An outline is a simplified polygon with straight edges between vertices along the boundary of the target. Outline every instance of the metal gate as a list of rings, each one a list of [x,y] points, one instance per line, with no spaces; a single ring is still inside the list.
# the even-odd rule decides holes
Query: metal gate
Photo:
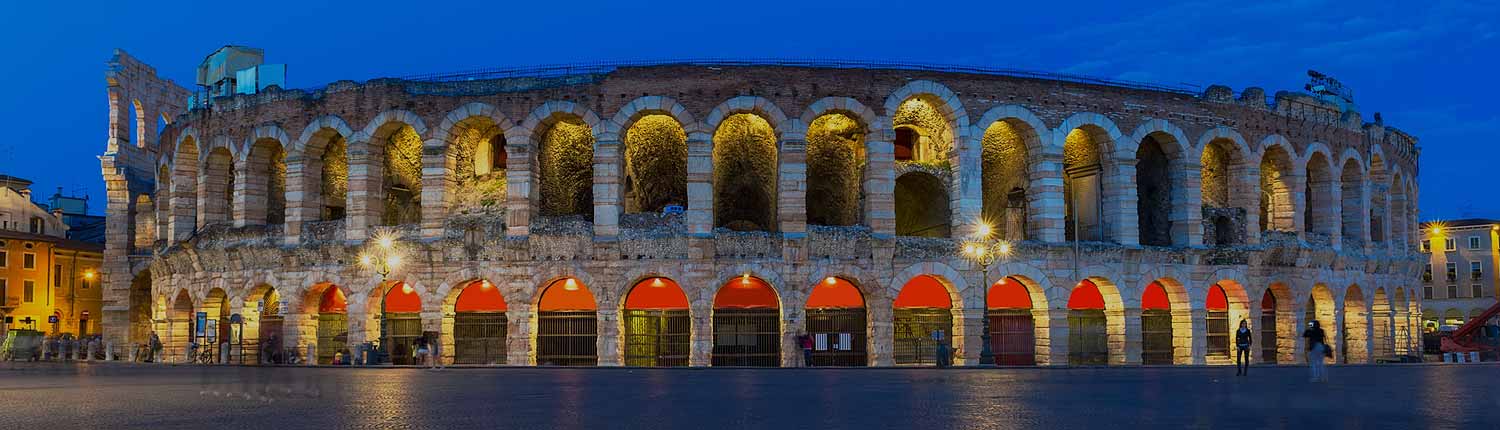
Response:
[[[1173,344],[1172,321],[1170,311],[1164,310],[1143,310],[1141,316],[1142,346],[1142,364],[1154,365],[1173,364]]]
[[[317,364],[332,364],[334,355],[347,346],[348,329],[347,324],[347,314],[319,314],[318,321],[316,350],[317,356]]]
[[[1230,333],[1231,333],[1227,311],[1207,311],[1205,318],[1206,342],[1207,340],[1206,351],[1207,355],[1212,356],[1216,355],[1231,358]]]
[[[461,312],[454,315],[454,364],[506,364],[507,350],[506,342],[507,330],[507,315],[503,312]]]
[[[1030,310],[1005,309],[988,311],[991,350],[995,358],[995,364],[1002,365],[1035,365],[1035,357],[1034,324]]]
[[[1373,352],[1372,356],[1376,358],[1387,358],[1395,355],[1394,348],[1391,337],[1391,321],[1389,317],[1377,316],[1372,318],[1373,328]]]
[[[894,342],[893,349],[894,363],[898,365],[936,365],[938,341],[933,338],[933,332],[941,329],[943,342],[950,342],[953,336],[951,311],[947,309],[919,308],[894,309],[893,316]]]
[[[712,366],[744,366],[775,367],[780,365],[780,313],[778,309],[715,309],[713,318],[714,338]]]
[[[674,367],[687,366],[689,361],[691,338],[691,321],[688,310],[660,310],[626,309],[624,313],[625,337],[624,361],[627,366],[662,367]]]
[[[382,323],[386,325],[385,338],[382,342],[382,347],[388,355],[391,364],[398,365],[410,365],[417,364],[415,357],[415,343],[423,334],[419,313],[385,313]]]
[[[280,316],[261,317],[257,333],[257,341],[255,347],[256,364],[275,363],[274,357],[278,356],[282,350],[282,345],[284,341],[284,319]]]
[[[1269,364],[1274,364],[1278,362],[1277,341],[1276,312],[1272,311],[1263,311],[1261,318],[1260,327],[1261,362]]]
[[[1103,365],[1108,364],[1108,338],[1104,310],[1070,310],[1068,317],[1069,339],[1069,364],[1078,365]]]
[[[807,310],[807,333],[815,339],[811,365],[816,366],[867,366],[866,310],[862,308],[824,308]]]
[[[598,364],[596,341],[597,337],[597,317],[595,311],[544,311],[538,313],[537,354],[537,365],[578,366],[593,366]]]

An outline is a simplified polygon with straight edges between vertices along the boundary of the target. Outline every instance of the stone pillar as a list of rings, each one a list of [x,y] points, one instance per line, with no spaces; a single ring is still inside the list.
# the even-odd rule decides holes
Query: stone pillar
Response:
[[[233,195],[234,203],[232,216],[236,227],[242,227],[248,225],[263,225],[267,223],[268,187],[269,175],[269,167],[265,161],[255,159],[252,147],[246,147],[245,150],[250,152],[235,162]]]
[[[979,156],[982,151],[979,137],[959,136],[955,138],[956,144],[947,161],[958,168],[953,170],[954,184],[950,191],[951,199],[951,212],[950,223],[952,227],[953,237],[960,237],[972,234],[976,224],[970,221],[978,219],[982,216],[983,204],[982,163]],[[1002,220],[990,220],[996,223],[1005,222]],[[971,154],[977,156],[965,156]]]
[[[954,365],[971,366],[985,365],[981,359],[983,344],[983,328],[985,311],[981,309],[960,308],[952,310],[956,321],[952,347],[958,352],[958,356],[954,361]]]
[[[1034,360],[1037,365],[1043,366],[1052,364],[1050,351],[1052,347],[1051,338],[1051,320],[1048,316],[1047,308],[1031,308],[1033,325],[1034,347]]]
[[[129,176],[125,174],[126,166],[116,164],[120,161],[117,154],[100,157],[106,188],[106,224],[105,245],[100,270],[100,279],[104,290],[101,316],[104,339],[116,345],[131,345],[129,316],[130,302],[130,290],[134,276],[128,255],[133,238],[129,233],[130,226],[134,225],[134,199],[130,190]],[[14,281],[15,288],[11,291],[20,291],[20,281]]]
[[[1105,309],[1108,339],[1109,365],[1134,364],[1140,364],[1140,345],[1138,341],[1135,345],[1135,350],[1132,355],[1128,349],[1125,310],[1111,310]],[[1134,318],[1137,328],[1134,332],[1139,333],[1139,314]]]
[[[1276,201],[1275,219],[1280,220],[1290,217],[1290,222],[1285,225],[1291,225],[1298,238],[1304,240],[1308,239],[1305,232],[1309,230],[1302,215],[1308,210],[1306,206],[1306,176],[1302,174],[1295,174],[1289,173],[1282,178],[1288,188],[1287,194],[1289,202]]]
[[[421,209],[420,233],[422,238],[438,238],[443,236],[444,222],[452,206],[454,189],[456,185],[454,174],[454,157],[449,144],[441,140],[431,139],[424,142],[422,150]]]
[[[1043,153],[1035,156],[1037,161],[1029,164],[1030,183],[1028,188],[1027,237],[1032,239],[1050,243],[1059,243],[1065,240],[1065,221],[1064,184],[1061,154]]]
[[[883,298],[879,299],[867,299],[867,324],[869,332],[867,341],[868,363],[874,366],[894,366],[893,348],[894,344],[893,310],[889,299]]]
[[[528,144],[513,144],[507,143],[506,148],[509,155],[506,160],[507,195],[506,200],[506,235],[512,237],[523,237],[529,235],[529,223],[534,200],[533,185],[536,179],[532,170],[534,164],[532,151]]]
[[[383,192],[379,189],[382,180],[381,163],[381,153],[371,147],[370,142],[350,142],[348,152],[348,171],[346,213],[346,238],[352,240],[362,240],[368,237],[371,227],[379,225],[383,203]]]
[[[864,224],[870,227],[875,237],[891,237],[895,236],[894,165],[893,143],[887,141],[870,141],[865,144],[868,150],[863,184],[864,192]],[[870,132],[871,136],[884,135]]]
[[[321,184],[312,182],[311,172],[321,172],[321,160],[312,161],[316,157],[308,157],[302,154],[288,154],[286,161],[286,212],[282,241],[283,245],[294,245],[299,244],[303,223],[317,221],[321,215],[321,208],[317,206],[321,199]]]
[[[623,366],[622,350],[621,319],[620,311],[613,307],[601,308],[596,311],[597,319],[597,327],[596,352],[598,356],[598,366]]]
[[[173,161],[179,164],[171,174],[169,230],[168,243],[175,243],[186,239],[191,236],[197,227],[197,198],[198,177],[196,172],[197,160],[193,159],[178,159]]]
[[[805,312],[803,308],[804,299],[795,301],[784,301],[783,306],[784,318],[781,329],[782,333],[780,341],[781,345],[781,367],[803,367],[802,351],[796,339],[798,331],[803,330],[806,326]]]
[[[509,305],[506,312],[507,320],[507,335],[506,339],[507,349],[507,364],[513,366],[532,366],[536,365],[533,336],[536,329],[536,322],[533,317],[530,304],[525,302],[514,302],[508,301]]]
[[[1139,245],[1138,200],[1136,182],[1136,169],[1133,158],[1125,157],[1116,157],[1112,165],[1107,162],[1102,173],[1103,213],[1101,219],[1104,223],[1106,240],[1129,246]],[[1100,154],[1107,157],[1111,155]]]
[[[1195,308],[1189,311],[1189,320],[1185,327],[1179,323],[1180,318],[1176,317],[1183,311],[1173,310],[1174,320],[1174,364],[1190,364],[1201,365],[1206,364],[1207,346],[1206,309]]]
[[[785,133],[778,156],[780,164],[779,168],[777,192],[777,220],[780,232],[788,239],[804,238],[807,230],[806,195],[807,185],[806,142],[804,136]]]
[[[697,303],[690,311],[691,327],[691,346],[689,358],[689,366],[696,367],[707,367],[712,365],[713,339],[713,324],[711,303]]]
[[[622,211],[622,191],[623,170],[622,143],[617,140],[599,140],[594,147],[593,192],[594,235],[596,240],[615,240],[620,232],[619,221]]]
[[[1049,347],[1047,351],[1049,365],[1068,365],[1069,352],[1068,339],[1068,310],[1064,308],[1052,308],[1048,316],[1048,333]]]
[[[1176,246],[1202,246],[1203,240],[1201,181],[1201,164],[1196,157],[1183,157],[1179,162],[1180,166],[1173,169],[1172,178],[1172,202],[1173,208],[1170,215],[1172,243]]]
[[[1124,343],[1118,350],[1118,355],[1115,340],[1115,330],[1109,328],[1110,347],[1110,364],[1117,364],[1139,365],[1143,363],[1142,357],[1143,351],[1143,334],[1141,330],[1142,324],[1141,318],[1142,310],[1138,308],[1129,308],[1122,311],[1106,310],[1106,319],[1114,318],[1118,315],[1123,318],[1124,330]]]
[[[685,222],[689,234],[696,237],[712,237],[714,225],[714,202],[712,144],[709,134],[701,132],[694,132],[688,138],[687,143],[688,153],[686,177],[687,195]]]
[[[1250,327],[1252,339],[1252,343],[1249,362],[1253,364],[1258,364],[1262,362],[1261,352],[1264,346],[1264,340],[1261,336],[1261,330],[1265,329],[1261,325],[1261,319],[1263,312],[1257,301],[1252,300],[1252,304],[1248,306],[1249,310],[1247,319],[1250,323]],[[1230,320],[1231,330],[1238,331],[1238,321]],[[1231,354],[1237,354],[1236,346],[1231,345]],[[1233,332],[1230,341],[1232,345],[1235,341]]]
[[[1229,167],[1230,195],[1231,205],[1245,209],[1244,226],[1246,244],[1259,244],[1261,239],[1260,220],[1260,196],[1261,192],[1259,183],[1261,172],[1258,166],[1248,160],[1240,163],[1234,163]],[[1250,157],[1247,153],[1241,157]]]

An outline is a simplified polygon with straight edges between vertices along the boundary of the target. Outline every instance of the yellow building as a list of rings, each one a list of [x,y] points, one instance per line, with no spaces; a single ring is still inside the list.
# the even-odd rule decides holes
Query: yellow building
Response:
[[[0,322],[0,336],[10,329],[36,329],[51,335],[67,333],[77,336],[101,334],[102,306],[102,290],[98,275],[103,253],[103,244],[67,239],[69,227],[62,220],[61,214],[50,212],[30,200],[29,181],[0,174]]]

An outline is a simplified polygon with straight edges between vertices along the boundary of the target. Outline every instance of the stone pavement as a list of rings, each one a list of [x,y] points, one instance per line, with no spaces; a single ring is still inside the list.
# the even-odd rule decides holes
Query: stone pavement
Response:
[[[1302,367],[1255,367],[1250,378],[1236,378],[1229,367],[974,369],[683,369],[579,368],[382,369],[211,367],[0,363],[0,428],[155,428],[320,428],[710,429],[765,428],[869,429],[892,428],[1216,428],[1500,428],[1500,365],[1404,365],[1332,367],[1330,384],[1309,385]]]

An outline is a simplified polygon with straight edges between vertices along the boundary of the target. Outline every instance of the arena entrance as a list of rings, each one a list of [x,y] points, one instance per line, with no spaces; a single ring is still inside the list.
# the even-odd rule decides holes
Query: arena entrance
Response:
[[[597,347],[597,307],[594,296],[583,283],[573,278],[564,278],[552,282],[543,290],[538,306],[538,329],[536,337],[536,361],[538,365],[575,366],[593,366],[598,364]]]
[[[267,287],[264,293],[254,296],[259,315],[256,333],[255,357],[257,363],[272,363],[274,357],[283,350],[285,321],[279,294],[275,289]]]
[[[1166,365],[1173,364],[1173,334],[1171,304],[1164,287],[1158,282],[1152,282],[1145,290],[1142,297],[1141,314],[1142,347],[1141,358],[1142,364],[1153,365]]]
[[[1261,363],[1274,364],[1278,363],[1277,309],[1277,299],[1272,289],[1267,288],[1262,298],[1260,324],[1259,323],[1261,354]]]
[[[505,364],[507,360],[507,305],[498,288],[486,280],[476,280],[468,283],[461,291],[454,305],[453,340],[455,364]]]
[[[775,367],[780,365],[781,345],[781,322],[778,296],[771,286],[760,279],[746,275],[722,285],[715,297],[713,318],[714,342],[712,358],[712,366],[744,366]]]
[[[388,287],[382,299],[384,304],[381,322],[384,326],[384,336],[381,347],[388,356],[389,363],[396,365],[410,365],[419,364],[416,355],[416,341],[423,336],[420,313],[421,309],[421,299],[413,287],[406,282],[396,282]]]
[[[194,313],[193,300],[186,289],[181,289],[173,300],[171,310],[168,315],[168,333],[164,342],[163,357],[158,357],[158,361],[174,362],[179,360],[187,361],[186,355],[188,345],[194,331]]]
[[[345,348],[348,343],[347,300],[341,288],[331,284],[326,284],[324,291],[321,295],[318,306],[316,341],[317,364],[333,364],[335,355]]]
[[[913,278],[904,285],[893,303],[893,325],[894,335],[893,356],[895,365],[937,365],[939,354],[939,345],[950,345],[947,349],[951,355],[951,341],[953,334],[952,298],[941,281],[931,275],[922,275]]]
[[[1098,288],[1092,281],[1084,280],[1077,285],[1070,295],[1068,304],[1069,354],[1069,365],[1107,365],[1109,360],[1108,333],[1104,299]]]
[[[987,301],[987,316],[989,320],[990,338],[990,346],[996,365],[1035,365],[1035,330],[1032,312],[1033,306],[1030,295],[1025,285],[1013,277],[1003,278],[991,286]]]
[[[213,288],[209,292],[204,301],[201,313],[205,313],[204,325],[195,336],[195,340],[199,346],[197,353],[202,357],[206,358],[205,362],[216,363],[221,362],[220,345],[232,341],[232,331],[228,296],[224,290],[219,288]]]
[[[1209,288],[1205,304],[1206,355],[1222,357],[1229,359],[1234,359],[1231,355],[1232,329],[1229,319],[1228,304],[1227,296],[1224,290],[1218,283]]]
[[[806,304],[807,314],[806,331],[813,339],[812,366],[867,366],[867,315],[864,301],[859,290],[850,281],[836,277],[827,277],[813,287]]]
[[[625,300],[624,321],[624,361],[627,366],[660,367],[680,367],[689,365],[691,338],[691,323],[688,300],[679,285],[670,279],[659,277],[653,277],[642,280],[632,287]]]

